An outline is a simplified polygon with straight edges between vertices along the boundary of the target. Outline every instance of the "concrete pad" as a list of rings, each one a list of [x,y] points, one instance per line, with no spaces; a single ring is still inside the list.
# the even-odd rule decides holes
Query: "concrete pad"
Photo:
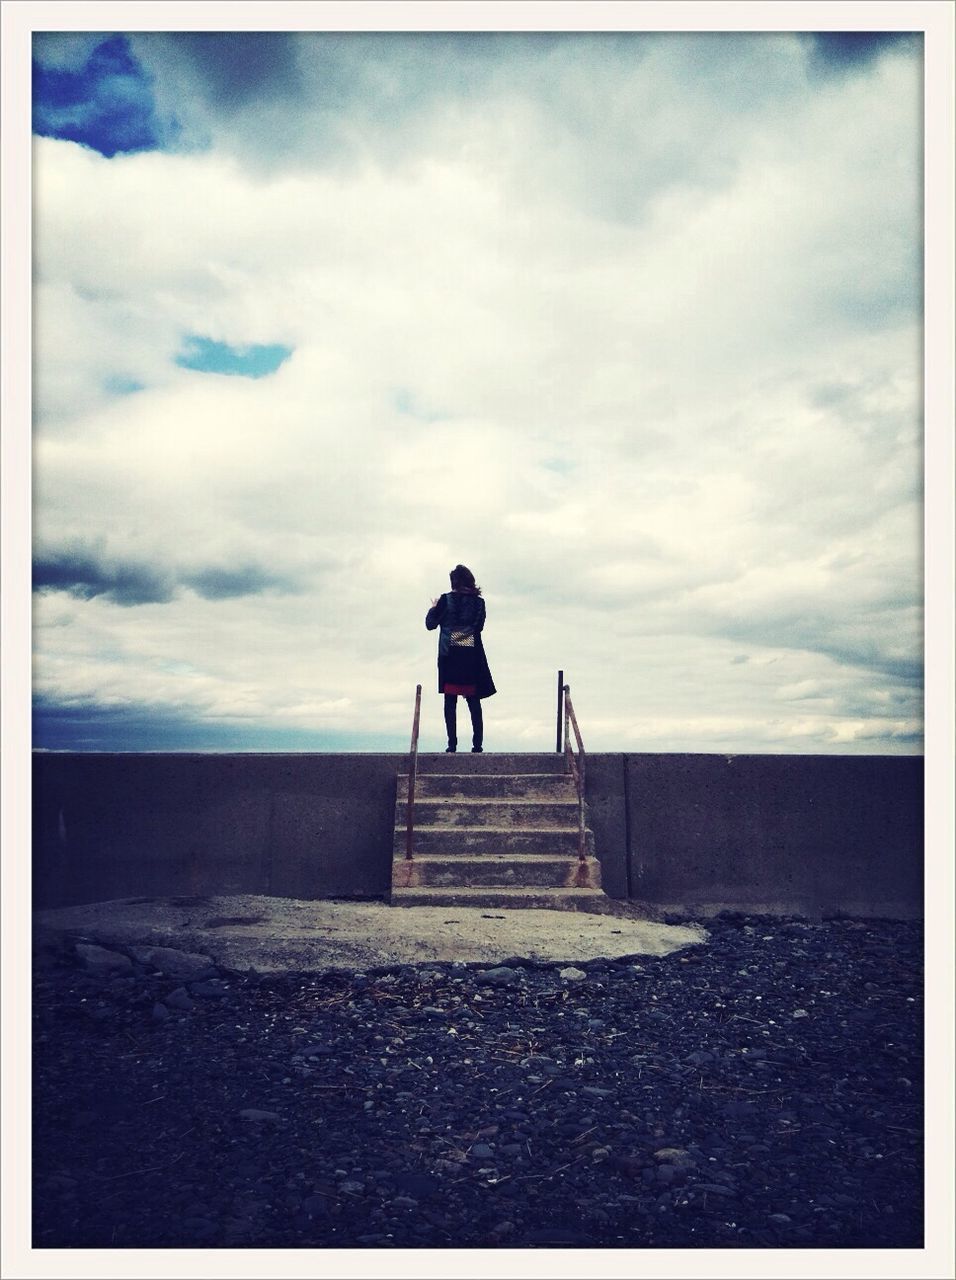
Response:
[[[34,918],[37,929],[81,937],[87,942],[124,947],[167,947],[211,957],[217,964],[242,971],[361,969],[407,963],[450,962],[497,964],[511,957],[558,963],[639,954],[662,955],[707,941],[707,932],[694,925],[669,925],[630,916],[622,904],[619,915],[602,915],[565,910],[456,907],[392,907],[382,902],[310,901],[252,895],[125,899],[36,912]]]

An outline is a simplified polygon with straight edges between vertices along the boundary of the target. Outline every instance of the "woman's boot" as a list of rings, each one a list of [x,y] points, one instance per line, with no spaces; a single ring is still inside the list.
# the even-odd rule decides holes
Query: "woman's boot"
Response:
[[[457,696],[446,694],[444,704],[444,716],[448,740],[448,745],[445,753],[457,752]]]
[[[473,740],[472,753],[483,753],[483,720],[480,699],[476,696],[466,698],[471,716],[473,732]]]

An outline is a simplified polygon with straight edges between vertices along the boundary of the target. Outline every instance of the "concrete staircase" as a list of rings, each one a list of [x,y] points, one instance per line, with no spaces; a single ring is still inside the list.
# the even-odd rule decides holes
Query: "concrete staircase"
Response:
[[[578,854],[578,799],[573,779],[564,772],[564,757],[554,754],[512,755],[458,753],[419,756],[414,811],[413,861],[405,859],[408,785],[408,774],[399,775],[395,819],[391,903],[401,906],[560,908],[594,911],[610,910],[610,901],[602,891],[592,832],[586,829],[586,861],[581,864]]]

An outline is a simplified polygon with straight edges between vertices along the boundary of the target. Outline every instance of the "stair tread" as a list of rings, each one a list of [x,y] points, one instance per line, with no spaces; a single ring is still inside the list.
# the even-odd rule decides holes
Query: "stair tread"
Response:
[[[394,887],[392,891],[394,895],[400,894],[434,896],[451,893],[464,896],[479,896],[492,894],[511,897],[524,896],[565,897],[569,895],[584,895],[598,897],[606,896],[603,889],[591,887],[531,886],[508,886],[417,886],[409,888]]]
[[[578,823],[544,822],[537,822],[526,825],[511,823],[501,824],[497,823],[477,824],[416,821],[413,828],[414,832],[427,832],[433,835],[455,832],[465,835],[480,833],[487,835],[499,835],[505,833],[525,837],[541,834],[554,835],[558,833],[577,833],[579,829]],[[395,825],[396,834],[404,835],[408,825],[402,821]]]
[[[449,770],[441,771],[437,770],[418,775],[430,778],[451,777],[474,777],[479,776],[483,777],[518,778],[572,778],[572,774],[552,772],[532,771],[525,771],[490,773],[478,775],[471,771],[459,771]],[[397,776],[401,778],[406,778],[410,775],[406,772],[399,772]]]
[[[416,797],[416,804],[446,805],[450,804],[479,806],[526,805],[565,805],[577,807],[579,803],[576,797],[540,799],[536,797],[518,796],[480,796],[463,798],[457,797],[428,796]]]
[[[491,859],[499,859],[508,863],[528,863],[534,867],[549,858],[556,863],[575,863],[580,860],[575,851],[570,854],[416,854],[412,860],[418,863],[438,863],[447,859],[452,863],[459,863],[473,857],[476,861],[487,861]],[[395,854],[395,861],[402,861],[404,854]],[[591,861],[598,861],[592,853],[586,856]]]

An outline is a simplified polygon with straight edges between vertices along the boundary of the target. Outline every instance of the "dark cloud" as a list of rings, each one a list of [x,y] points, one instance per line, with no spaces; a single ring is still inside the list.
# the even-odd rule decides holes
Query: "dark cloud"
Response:
[[[886,53],[921,49],[922,37],[919,32],[857,31],[808,32],[804,37],[809,53],[810,70],[820,75],[840,75],[867,69]]]
[[[263,99],[292,99],[299,95],[301,83],[297,53],[298,35],[292,32],[187,32],[166,34],[165,40],[193,71],[193,84],[207,101],[226,113],[240,110]]]
[[[820,654],[845,667],[864,669],[895,680],[911,689],[921,687],[924,672],[920,656],[896,657],[881,644],[881,636],[862,625],[857,635],[850,633],[835,620],[813,615],[808,612],[773,616],[765,615],[713,625],[713,632],[736,643],[747,642],[758,646],[807,651]]]
[[[109,564],[88,553],[66,550],[35,560],[33,570],[33,586],[36,591],[60,590],[80,599],[91,599],[100,595],[122,606],[168,602],[175,593],[175,585],[170,576],[150,566],[130,562]]]
[[[271,591],[293,591],[295,587],[291,580],[255,565],[233,567],[209,566],[199,570],[177,571],[131,561],[114,561],[85,549],[66,549],[37,559],[33,571],[33,588],[38,592],[61,591],[80,599],[90,599],[99,596],[126,607],[150,603],[166,603],[187,587],[206,599],[216,600],[258,595]]]
[[[204,718],[202,713],[181,711],[175,708],[145,704],[129,706],[104,706],[93,702],[61,703],[52,697],[37,696],[33,703],[32,748],[42,751],[97,752],[223,752],[280,751],[295,752],[335,751],[400,751],[408,746],[404,737],[383,741],[382,735],[256,725],[242,719]]]
[[[43,36],[35,36],[33,70],[33,131],[42,136],[60,138],[84,144],[109,157],[122,153],[155,149],[159,144],[159,128],[154,110],[153,93],[150,79],[131,52],[125,35],[110,35],[85,52],[85,58],[74,65],[63,65],[58,61],[54,45],[50,47],[48,62]]]
[[[204,598],[215,600],[256,595],[271,591],[288,591],[294,588],[289,580],[255,566],[246,566],[233,569],[211,567],[194,573],[184,574],[180,580]]]

